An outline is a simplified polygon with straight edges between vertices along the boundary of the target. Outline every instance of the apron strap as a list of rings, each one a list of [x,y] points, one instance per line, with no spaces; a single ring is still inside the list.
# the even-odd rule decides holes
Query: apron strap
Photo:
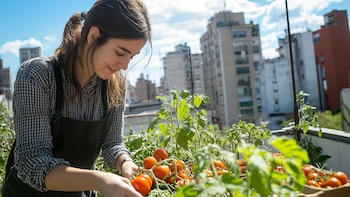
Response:
[[[56,97],[55,108],[55,112],[53,118],[54,120],[57,116],[58,117],[62,116],[63,96],[63,85],[62,81],[60,65],[58,64],[58,60],[54,60],[53,67],[55,73],[56,85]]]

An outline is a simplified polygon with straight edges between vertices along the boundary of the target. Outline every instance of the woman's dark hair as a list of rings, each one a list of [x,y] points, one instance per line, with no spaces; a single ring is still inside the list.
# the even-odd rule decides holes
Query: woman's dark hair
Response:
[[[65,70],[69,75],[70,80],[72,80],[78,92],[81,91],[81,87],[77,79],[77,72],[76,63],[79,62],[82,67],[84,62],[92,62],[94,52],[111,38],[128,39],[144,39],[151,44],[151,30],[150,21],[147,9],[141,0],[97,0],[95,3],[87,13],[76,13],[70,18],[65,27],[61,44],[55,51],[55,55],[59,57],[59,61]],[[125,78],[120,72],[116,72],[109,80],[108,78],[107,92],[109,104],[114,105],[118,104],[118,102],[123,102],[121,95],[125,90]],[[89,30],[93,26],[99,28],[101,36],[96,39],[90,44],[86,54],[83,54],[83,50],[87,44],[87,37]]]

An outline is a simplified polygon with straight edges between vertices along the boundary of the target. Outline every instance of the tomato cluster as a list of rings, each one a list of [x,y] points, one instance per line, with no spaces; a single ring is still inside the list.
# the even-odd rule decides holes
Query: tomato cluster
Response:
[[[310,186],[321,188],[325,188],[330,187],[334,188],[348,183],[348,179],[346,174],[344,172],[338,171],[329,171],[323,170],[307,164],[302,167],[306,180],[306,184]]]
[[[153,156],[148,156],[143,159],[143,166],[142,170],[138,173],[132,181],[131,181],[135,189],[140,193],[145,196],[151,191],[152,187],[159,182],[168,184],[173,185],[177,187],[181,187],[193,179],[192,172],[193,171],[189,168],[193,165],[185,165],[185,162],[181,160],[174,157],[169,158],[168,152],[162,148],[156,148],[153,152]],[[152,181],[148,181],[148,186],[146,181],[141,182],[142,177],[147,176]],[[143,189],[140,189],[139,185],[143,185]]]

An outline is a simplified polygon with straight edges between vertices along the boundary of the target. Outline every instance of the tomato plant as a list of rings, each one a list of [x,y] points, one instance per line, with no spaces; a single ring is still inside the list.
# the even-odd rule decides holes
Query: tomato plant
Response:
[[[146,130],[126,136],[125,145],[130,148],[131,154],[136,164],[141,165],[146,157],[152,156],[158,161],[153,167],[141,169],[144,173],[149,173],[153,179],[153,187],[148,197],[161,196],[175,196],[179,197],[194,196],[271,196],[275,194],[279,196],[290,196],[302,190],[306,181],[302,165],[309,162],[308,153],[291,138],[271,136],[271,132],[263,126],[259,126],[241,121],[222,131],[215,125],[211,124],[207,119],[207,113],[202,106],[209,103],[208,97],[203,94],[190,95],[188,91],[172,91],[171,97],[158,97],[163,103],[155,118]],[[158,147],[162,149],[168,154],[164,157],[153,155]],[[266,141],[277,151],[279,155],[274,154],[263,145]]]

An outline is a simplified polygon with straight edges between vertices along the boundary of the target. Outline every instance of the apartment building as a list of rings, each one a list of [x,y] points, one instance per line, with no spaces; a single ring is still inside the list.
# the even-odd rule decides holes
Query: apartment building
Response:
[[[185,44],[180,44],[175,47],[175,51],[169,52],[166,55],[163,59],[164,79],[164,90],[165,94],[169,94],[171,90],[184,90],[193,91],[193,77],[191,57],[190,47]]]
[[[294,117],[294,98],[292,72],[289,49],[289,42],[287,36],[286,37],[278,40],[278,47],[279,57],[265,60],[259,71],[260,87],[260,92],[262,104],[262,115],[264,122],[268,122],[267,127],[272,130],[280,129],[283,121]],[[310,32],[299,33],[291,35],[293,60],[294,80],[296,91],[297,94],[302,90],[309,95],[304,102],[320,109],[320,101],[318,85],[316,65],[313,44],[312,32]]]
[[[334,10],[324,15],[324,25],[320,29],[313,32],[313,37],[315,52],[317,67],[319,74],[321,98],[322,98],[322,111],[327,110],[336,111],[340,109],[340,93],[342,89],[350,87],[350,43],[349,24],[346,10]]]
[[[209,21],[207,25],[207,30],[200,38],[201,49],[203,53],[203,71],[205,92],[211,100],[211,105],[213,120],[221,122],[222,126],[230,127],[241,120],[258,124],[260,124],[260,101],[258,98],[258,86],[256,80],[258,76],[258,69],[262,61],[261,45],[258,25],[252,22],[246,23],[244,17],[244,13],[234,13],[230,11],[223,11],[214,15]]]

